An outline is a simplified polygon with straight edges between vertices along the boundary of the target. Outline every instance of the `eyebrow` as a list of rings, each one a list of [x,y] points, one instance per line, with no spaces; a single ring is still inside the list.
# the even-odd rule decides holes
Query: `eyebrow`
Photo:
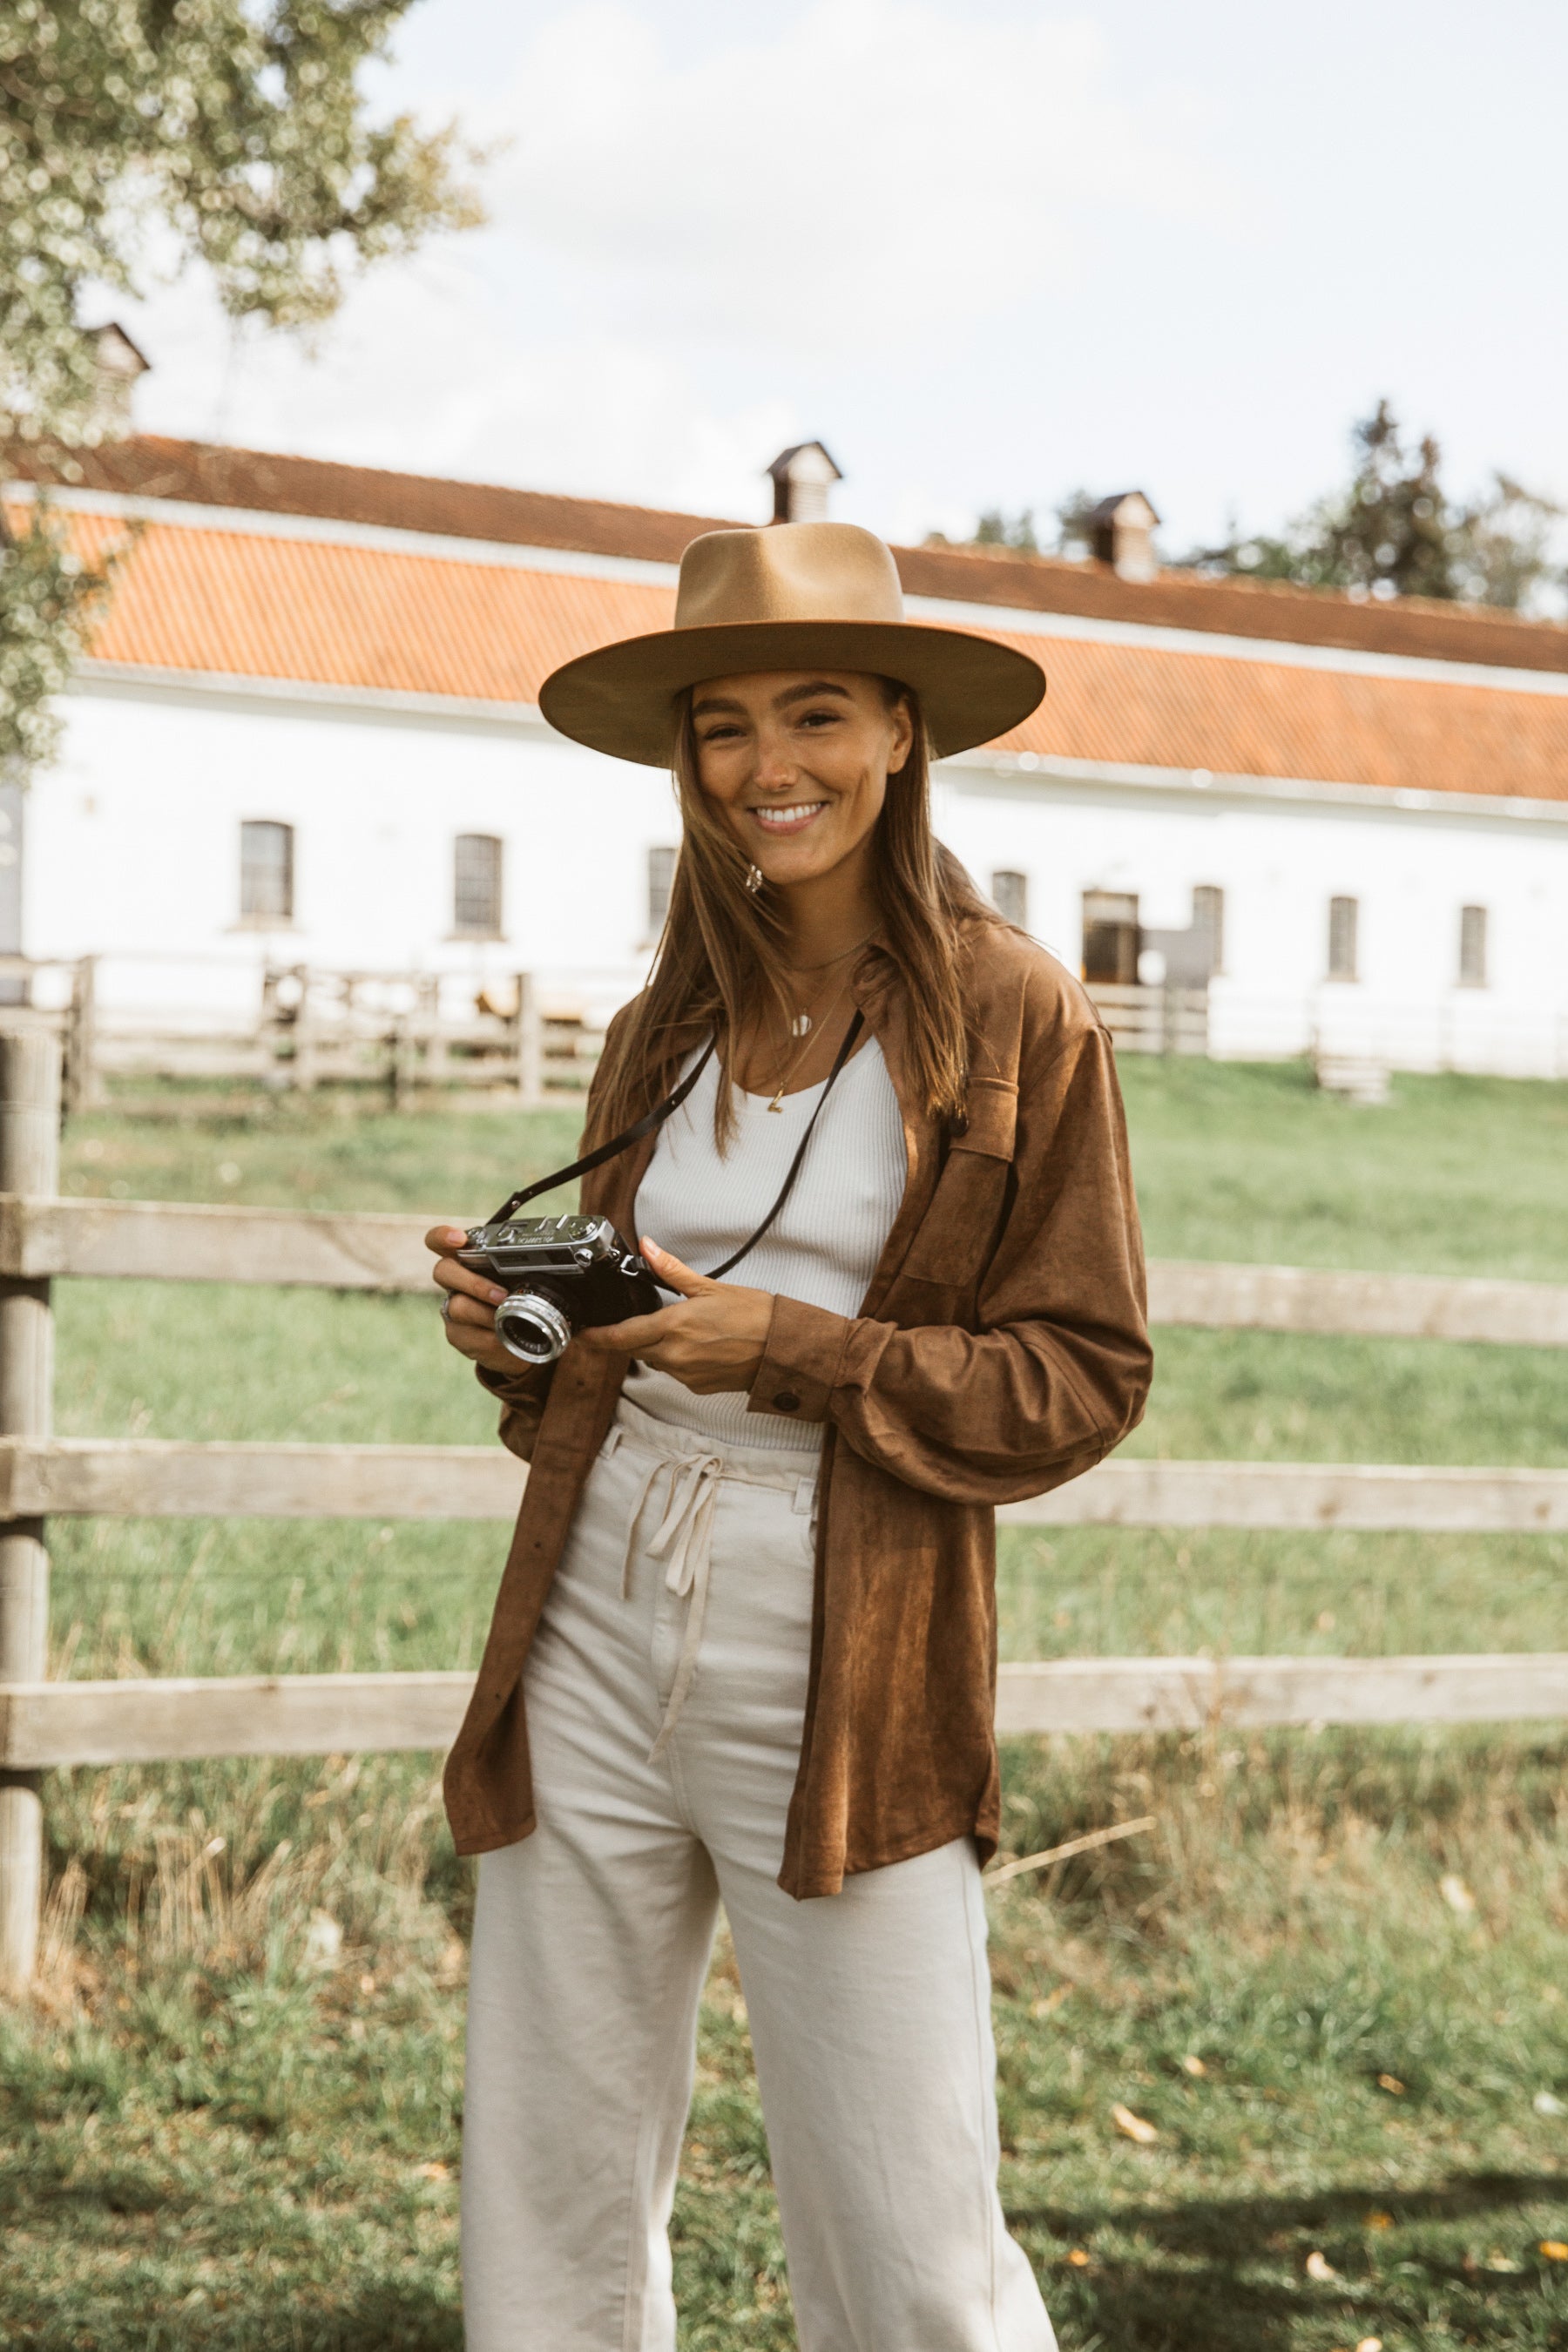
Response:
[[[774,707],[781,709],[805,699],[831,695],[847,702],[851,698],[847,689],[829,681],[819,680],[786,689],[775,698]],[[737,698],[707,696],[693,704],[693,718],[723,712],[745,714],[745,707]]]

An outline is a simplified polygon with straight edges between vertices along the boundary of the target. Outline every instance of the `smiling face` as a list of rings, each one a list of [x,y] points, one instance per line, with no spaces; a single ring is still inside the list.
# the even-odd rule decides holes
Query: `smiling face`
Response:
[[[704,682],[692,692],[692,719],[700,788],[768,883],[786,892],[840,869],[847,860],[868,861],[870,839],[882,809],[889,776],[903,767],[914,741],[908,703],[890,701],[880,679],[862,673],[802,671],[750,674]]]

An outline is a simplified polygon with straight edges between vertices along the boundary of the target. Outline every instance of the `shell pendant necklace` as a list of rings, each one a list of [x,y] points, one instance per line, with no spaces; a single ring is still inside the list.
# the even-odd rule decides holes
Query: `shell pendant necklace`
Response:
[[[791,1033],[798,1041],[777,1081],[768,1109],[782,1116],[785,1089],[805,1055],[816,1031],[829,1020],[847,992],[849,983],[847,978],[822,1013],[815,1017],[809,1013],[798,1011],[791,1025]]]
[[[782,1116],[785,1089],[800,1063],[816,1029],[835,1013],[850,985],[847,976],[822,1014],[817,1014],[807,1009],[797,1009],[791,1021],[788,1033],[798,1041],[795,1052],[789,1055],[767,1107],[769,1111]],[[790,968],[797,974],[828,971],[859,952],[875,934],[871,934],[822,962],[811,966]]]

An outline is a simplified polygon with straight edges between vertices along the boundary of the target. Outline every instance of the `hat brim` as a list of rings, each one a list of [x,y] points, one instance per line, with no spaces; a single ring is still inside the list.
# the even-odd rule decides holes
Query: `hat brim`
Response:
[[[978,633],[913,624],[775,620],[665,630],[611,644],[565,664],[546,679],[540,694],[541,710],[552,728],[574,740],[619,759],[667,769],[672,761],[675,699],[682,690],[710,678],[771,670],[812,668],[870,673],[892,677],[918,693],[935,757],[949,756],[1006,733],[1035,710],[1046,692],[1046,674],[1031,657]]]

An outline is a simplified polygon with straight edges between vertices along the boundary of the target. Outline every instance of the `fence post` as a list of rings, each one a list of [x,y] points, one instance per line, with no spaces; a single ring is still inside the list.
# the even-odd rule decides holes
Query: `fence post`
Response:
[[[314,1009],[311,1001],[311,974],[308,966],[297,967],[300,992],[292,1027],[293,1057],[290,1067],[290,1084],[295,1091],[312,1092],[316,1084],[317,1067]]]
[[[395,1112],[405,1112],[415,1108],[417,1069],[418,1044],[413,1013],[394,1014],[387,1040],[389,1092],[391,1107]]]
[[[521,973],[517,977],[517,1084],[520,1103],[526,1108],[538,1107],[543,1100],[543,1045],[542,1015],[531,974]]]
[[[51,1029],[0,1031],[0,1190],[49,1198],[58,1192],[61,1072],[59,1038]],[[0,1983],[26,1984],[35,1967],[42,1892],[43,1826],[40,1775],[0,1770]],[[0,1277],[0,1433],[47,1436],[52,1428],[53,1340],[49,1281]],[[0,1682],[43,1680],[47,1663],[48,1562],[41,1517],[0,1522]]]
[[[97,957],[89,955],[79,960],[74,968],[71,998],[65,1040],[63,1080],[65,1109],[73,1116],[99,1107],[103,1095],[97,1066],[96,991]]]

